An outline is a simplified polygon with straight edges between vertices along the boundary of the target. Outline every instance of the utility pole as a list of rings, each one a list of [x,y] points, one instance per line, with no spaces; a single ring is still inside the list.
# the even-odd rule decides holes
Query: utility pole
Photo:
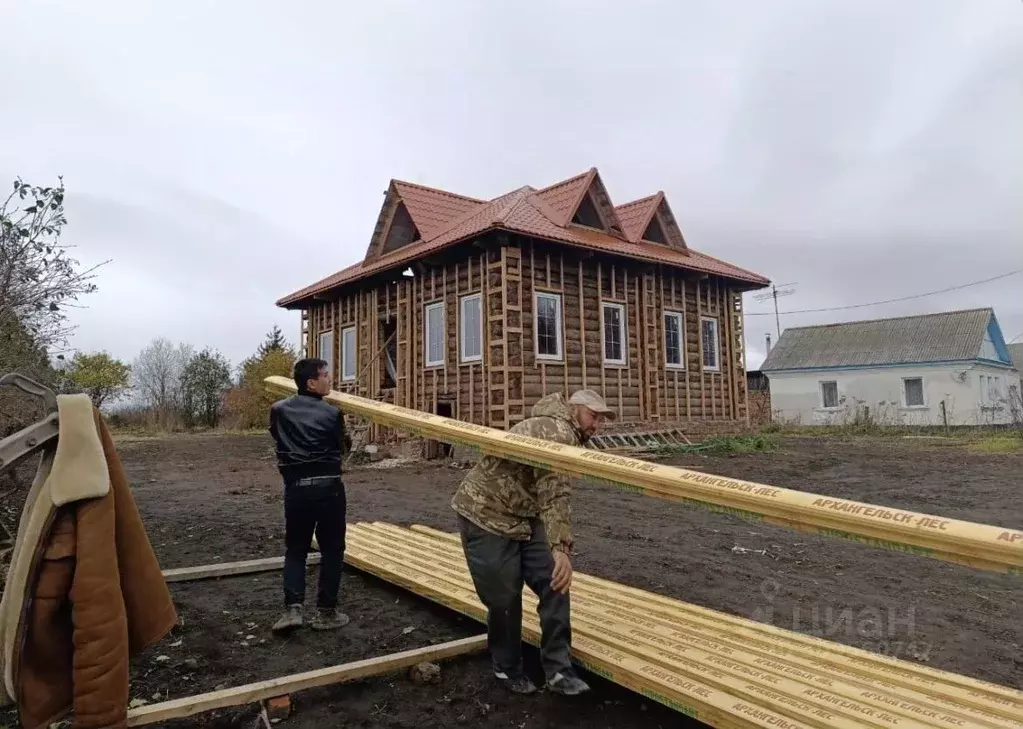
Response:
[[[771,298],[773,301],[776,321],[777,334],[779,341],[781,337],[780,322],[780,318],[778,306],[778,298],[790,295],[796,292],[794,288],[783,288],[795,286],[796,282],[786,284],[782,284],[782,289],[772,283],[771,290],[754,296],[754,299],[758,301],[764,301]]]

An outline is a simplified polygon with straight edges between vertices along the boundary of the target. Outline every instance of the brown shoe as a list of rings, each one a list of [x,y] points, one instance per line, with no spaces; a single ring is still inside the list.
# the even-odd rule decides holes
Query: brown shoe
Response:
[[[314,630],[322,631],[338,629],[347,625],[350,621],[349,617],[336,608],[332,609],[318,609],[310,623],[310,627]]]

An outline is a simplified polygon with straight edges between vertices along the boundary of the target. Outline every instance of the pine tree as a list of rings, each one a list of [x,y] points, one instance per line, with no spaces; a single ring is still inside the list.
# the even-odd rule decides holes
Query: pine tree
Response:
[[[286,340],[279,326],[275,324],[270,332],[267,334],[266,339],[259,347],[256,355],[258,359],[263,359],[270,351],[287,351],[291,349],[290,345]]]

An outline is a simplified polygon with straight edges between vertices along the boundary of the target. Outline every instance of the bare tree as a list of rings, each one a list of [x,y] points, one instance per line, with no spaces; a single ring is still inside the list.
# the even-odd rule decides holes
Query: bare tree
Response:
[[[147,347],[140,352],[131,368],[133,385],[145,405],[153,410],[160,419],[165,421],[180,409],[182,400],[182,386],[185,367],[193,355],[191,345],[181,344],[175,346],[167,339],[162,337],[153,340]]]
[[[32,338],[36,345],[51,351],[56,346],[65,344],[72,328],[67,326],[66,309],[73,306],[80,297],[95,290],[95,272],[103,263],[81,271],[79,262],[68,255],[70,247],[59,242],[62,230],[67,221],[64,215],[64,188],[62,179],[57,187],[32,186],[17,179],[13,184],[13,190],[0,206],[0,330],[19,326]]]

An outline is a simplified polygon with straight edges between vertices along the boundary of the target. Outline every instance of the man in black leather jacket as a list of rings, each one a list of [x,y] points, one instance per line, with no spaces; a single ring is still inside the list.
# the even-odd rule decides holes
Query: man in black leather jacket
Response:
[[[283,577],[285,612],[271,629],[276,632],[286,632],[302,626],[306,581],[306,560],[315,531],[321,557],[316,613],[310,623],[312,629],[325,630],[343,627],[350,619],[337,608],[346,532],[346,493],[341,477],[342,457],[351,447],[342,412],[322,398],[331,391],[332,379],[328,363],[321,359],[309,358],[300,360],[294,366],[294,379],[298,388],[297,394],[273,404],[270,411],[269,430],[276,444],[278,468],[284,480],[285,534],[286,555]]]

